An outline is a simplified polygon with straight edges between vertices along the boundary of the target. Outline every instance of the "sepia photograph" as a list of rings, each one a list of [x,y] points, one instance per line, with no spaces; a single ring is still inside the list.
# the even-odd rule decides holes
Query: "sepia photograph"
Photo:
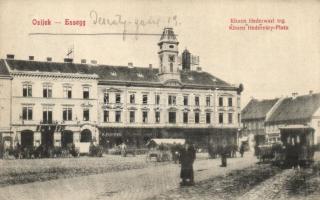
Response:
[[[117,1],[105,0],[54,0],[0,0],[0,200],[213,200],[272,200],[276,199],[305,200],[320,200],[320,0],[299,1],[295,0],[199,0],[121,0]]]

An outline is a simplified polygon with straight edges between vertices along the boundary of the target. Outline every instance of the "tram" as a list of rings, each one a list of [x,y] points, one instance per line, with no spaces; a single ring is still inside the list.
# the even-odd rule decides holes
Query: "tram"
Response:
[[[308,126],[302,125],[289,125],[278,129],[280,129],[281,148],[277,148],[274,152],[274,157],[273,162],[280,165],[289,167],[308,166],[314,161],[314,129]]]

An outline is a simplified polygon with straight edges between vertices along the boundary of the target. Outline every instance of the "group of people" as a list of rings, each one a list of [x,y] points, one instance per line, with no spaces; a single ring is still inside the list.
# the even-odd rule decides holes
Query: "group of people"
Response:
[[[194,146],[189,142],[188,142],[180,149],[179,156],[179,162],[181,165],[180,177],[181,179],[180,185],[183,186],[190,186],[194,185],[194,177],[193,164],[196,158],[196,150]],[[220,156],[221,158],[221,167],[226,167],[227,165],[227,151],[223,151]],[[241,155],[241,157],[243,157],[245,149],[243,143],[240,147],[239,151]]]

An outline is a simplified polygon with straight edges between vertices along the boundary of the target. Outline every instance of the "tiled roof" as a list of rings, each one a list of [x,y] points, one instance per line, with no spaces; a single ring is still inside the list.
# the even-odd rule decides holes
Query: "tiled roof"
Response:
[[[37,61],[17,60],[6,60],[11,70],[24,71],[32,71],[47,72],[51,72],[72,73],[79,73],[92,74],[89,67],[87,65],[71,63],[67,63],[47,62]]]
[[[0,62],[0,76],[9,76],[9,72],[4,61],[4,60],[1,59]]]
[[[299,122],[310,119],[313,115],[320,107],[320,93],[316,93],[314,94],[299,96],[295,98],[290,97],[283,99],[280,104],[271,115],[268,120],[267,123],[291,122],[299,121]]]
[[[277,97],[276,99],[266,100],[262,100],[252,99],[241,112],[241,119],[244,120],[264,119],[265,119],[266,115],[278,100]]]
[[[99,76],[99,80],[104,81],[110,81],[133,82],[144,82],[161,83],[158,75],[159,70],[154,68],[136,67],[119,66],[103,65],[95,65],[83,64],[67,63],[47,62],[39,61],[17,60],[6,60],[11,70],[22,71],[31,71],[50,72],[73,73],[92,74],[96,74]],[[200,71],[182,71],[180,76],[182,84],[187,85],[211,86],[220,87],[233,87],[233,86],[222,80],[206,72]]]

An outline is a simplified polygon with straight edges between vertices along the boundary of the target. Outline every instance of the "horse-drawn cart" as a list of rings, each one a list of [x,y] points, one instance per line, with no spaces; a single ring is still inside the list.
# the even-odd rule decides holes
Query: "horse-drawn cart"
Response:
[[[166,161],[170,161],[172,160],[177,161],[179,157],[179,148],[185,143],[185,139],[152,139],[147,143],[148,151],[146,158],[147,161],[151,161],[154,158],[156,161],[161,162]]]

